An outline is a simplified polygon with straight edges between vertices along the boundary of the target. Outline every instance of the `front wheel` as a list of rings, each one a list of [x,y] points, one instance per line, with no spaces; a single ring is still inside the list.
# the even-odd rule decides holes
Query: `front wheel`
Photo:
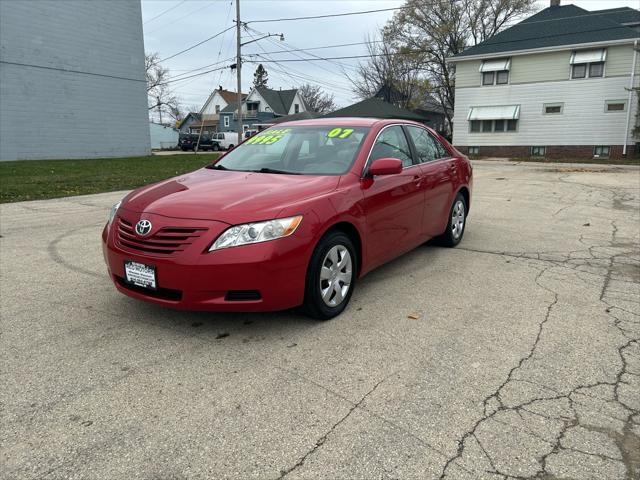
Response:
[[[216,152],[220,150],[219,145],[220,144],[214,144],[213,147],[213,151],[217,151]]]
[[[464,197],[462,194],[458,193],[452,205],[450,212],[446,231],[439,238],[441,244],[448,247],[454,247],[459,244],[463,236],[466,224],[467,205]]]
[[[353,244],[349,237],[341,232],[331,232],[320,240],[312,255],[307,273],[305,293],[304,308],[308,315],[319,320],[328,320],[342,313],[348,304],[354,289],[357,270],[357,259]]]

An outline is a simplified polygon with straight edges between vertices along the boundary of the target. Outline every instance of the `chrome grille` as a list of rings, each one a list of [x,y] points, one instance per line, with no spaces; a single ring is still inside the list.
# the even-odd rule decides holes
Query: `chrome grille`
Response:
[[[156,255],[163,255],[168,256],[184,250],[190,245],[207,230],[207,228],[197,227],[163,227],[148,237],[140,237],[135,233],[133,225],[120,217],[118,221],[117,240],[120,247],[138,252]]]

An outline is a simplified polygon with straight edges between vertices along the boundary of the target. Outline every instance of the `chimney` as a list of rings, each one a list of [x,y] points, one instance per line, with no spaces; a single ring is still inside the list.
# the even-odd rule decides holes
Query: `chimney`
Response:
[[[550,0],[550,7],[559,7],[561,2],[561,0]]]

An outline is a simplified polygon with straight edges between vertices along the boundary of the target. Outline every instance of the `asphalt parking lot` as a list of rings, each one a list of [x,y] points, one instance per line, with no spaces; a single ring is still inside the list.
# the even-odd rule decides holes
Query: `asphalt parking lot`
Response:
[[[371,273],[360,282],[348,310],[339,318],[319,324],[292,311],[274,314],[179,313],[123,297],[110,285],[101,253],[100,234],[109,208],[124,192],[2,205],[0,211],[1,378],[0,479],[206,479],[215,478],[438,479],[639,479],[640,473],[640,172],[639,168],[476,162],[474,197],[463,243],[455,250],[426,245]]]

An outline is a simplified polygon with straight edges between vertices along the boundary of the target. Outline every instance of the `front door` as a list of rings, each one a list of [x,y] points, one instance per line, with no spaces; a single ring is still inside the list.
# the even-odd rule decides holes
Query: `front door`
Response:
[[[421,185],[422,177],[419,165],[415,163],[406,137],[402,127],[393,125],[384,128],[379,135],[373,147],[367,165],[380,158],[397,158],[401,160],[404,168],[400,174],[379,176],[374,178],[365,177],[362,181],[364,208],[366,215],[367,255],[371,269],[416,246],[419,242],[422,225],[424,202],[424,190]]]
[[[422,224],[424,238],[433,238],[443,233],[446,228],[453,193],[452,170],[455,161],[450,158],[448,152],[428,130],[415,126],[407,126],[406,128],[413,144],[423,177],[423,186],[425,190],[425,201],[424,216]]]

